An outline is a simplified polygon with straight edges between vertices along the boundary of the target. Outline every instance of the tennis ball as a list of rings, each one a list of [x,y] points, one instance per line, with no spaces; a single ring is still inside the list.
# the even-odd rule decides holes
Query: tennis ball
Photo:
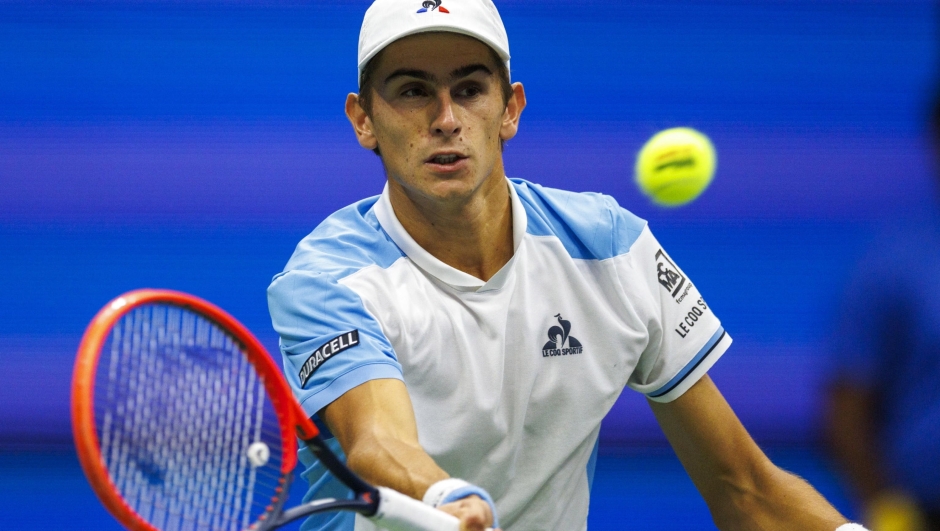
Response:
[[[679,127],[662,131],[653,136],[641,149],[637,157],[635,169],[636,182],[641,191],[657,204],[670,207],[685,205],[698,197],[711,183],[716,167],[716,154],[713,146],[707,136],[691,128]]]

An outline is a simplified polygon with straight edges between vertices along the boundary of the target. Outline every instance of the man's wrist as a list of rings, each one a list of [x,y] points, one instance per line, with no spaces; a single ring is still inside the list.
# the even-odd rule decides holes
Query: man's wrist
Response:
[[[490,508],[493,520],[493,528],[498,527],[498,518],[495,503],[487,491],[482,488],[460,479],[456,478],[449,478],[437,482],[429,487],[424,496],[422,501],[426,504],[436,508],[442,505],[476,495],[488,504]]]
[[[448,478],[439,481],[431,485],[425,493],[422,500],[425,504],[433,507],[437,507],[447,502],[443,501],[450,493],[457,489],[471,484],[458,478]]]

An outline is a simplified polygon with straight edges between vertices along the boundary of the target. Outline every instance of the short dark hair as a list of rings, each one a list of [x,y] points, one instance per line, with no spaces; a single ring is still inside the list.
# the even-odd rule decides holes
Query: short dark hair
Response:
[[[366,64],[362,71],[359,82],[359,104],[370,118],[372,117],[372,94],[375,71],[385,50],[382,50],[371,59]],[[496,65],[496,76],[500,85],[504,107],[508,104],[513,92],[508,69],[505,63],[494,49],[487,45],[487,48],[493,61]],[[373,151],[381,157],[381,154],[377,146]],[[501,140],[501,147],[503,143]]]

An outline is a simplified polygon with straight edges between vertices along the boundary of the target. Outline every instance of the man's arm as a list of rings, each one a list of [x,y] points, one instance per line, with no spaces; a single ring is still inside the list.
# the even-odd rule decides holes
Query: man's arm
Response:
[[[412,403],[404,383],[394,379],[381,379],[370,381],[352,389],[327,406],[319,413],[340,443],[347,457],[347,465],[369,483],[388,487],[420,500],[431,485],[450,476],[420,447]],[[492,523],[493,517],[488,504],[478,497],[474,496],[438,507],[461,519],[462,529],[469,531],[481,531]]]
[[[709,507],[717,527],[724,531],[750,530],[809,531],[832,531],[848,521],[804,480],[777,467],[766,457],[747,432],[709,377],[705,376],[681,396],[671,403],[650,402],[654,414],[680,460]]]

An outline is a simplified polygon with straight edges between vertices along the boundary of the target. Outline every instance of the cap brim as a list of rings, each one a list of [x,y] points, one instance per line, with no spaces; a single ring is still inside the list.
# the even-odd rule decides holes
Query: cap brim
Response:
[[[474,38],[482,42],[494,50],[497,54],[504,62],[508,66],[510,58],[509,54],[496,43],[482,35],[468,31],[464,28],[452,25],[436,23],[425,26],[418,27],[382,42],[366,55],[360,62],[358,66],[359,77],[361,82],[361,75],[364,68],[368,63],[372,59],[388,46],[396,41],[406,37],[418,34],[432,32],[439,32],[456,33]]]

